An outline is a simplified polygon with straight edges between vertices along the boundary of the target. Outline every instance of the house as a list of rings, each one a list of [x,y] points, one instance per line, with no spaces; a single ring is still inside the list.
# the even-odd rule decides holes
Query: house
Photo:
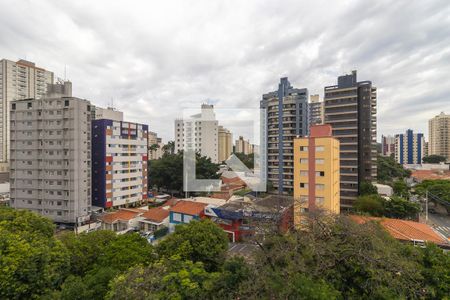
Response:
[[[145,212],[139,216],[139,230],[143,232],[153,232],[163,227],[169,227],[169,217],[170,213],[168,209],[169,208],[157,207],[156,208],[152,208]]]
[[[169,218],[169,227],[170,231],[174,231],[175,225],[183,223],[189,223],[192,219],[199,220],[205,216],[204,211],[205,208],[208,204],[200,202],[181,200],[179,200],[176,204],[169,209],[170,213]]]
[[[351,215],[350,218],[360,225],[370,221],[378,221],[390,235],[399,241],[411,243],[415,245],[421,245],[426,242],[433,243],[439,246],[439,247],[449,249],[450,247],[449,241],[432,229],[429,225],[412,221],[397,219],[385,218]]]
[[[286,231],[292,226],[293,220],[293,204],[294,202],[292,197],[272,195],[262,199],[250,196],[241,197],[237,196],[233,196],[228,202],[223,205],[216,207],[210,205],[205,208],[205,214],[209,217],[225,231],[229,234],[229,238],[233,242],[242,240],[253,235],[263,228],[268,226],[272,226],[276,229],[282,232]]]
[[[147,211],[140,209],[134,209],[122,208],[117,211],[106,214],[98,218],[102,221],[101,229],[106,230],[111,230],[117,232],[124,232],[128,230],[134,229],[138,229],[139,224],[138,217]]]
[[[382,196],[391,197],[393,194],[393,188],[388,185],[381,184],[377,184],[377,183],[373,185],[377,188],[377,190],[378,194]]]

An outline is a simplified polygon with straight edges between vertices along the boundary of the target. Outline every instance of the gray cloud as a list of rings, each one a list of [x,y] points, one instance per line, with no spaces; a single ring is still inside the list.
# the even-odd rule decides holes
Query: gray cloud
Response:
[[[25,1],[0,0],[0,57],[12,59],[27,58],[63,77],[66,64],[69,79],[73,81],[75,96],[86,98],[99,105],[108,105],[114,98],[114,105],[124,111],[128,120],[146,123],[166,140],[173,138],[173,119],[181,116],[183,107],[195,107],[209,99],[222,108],[257,107],[262,94],[275,89],[281,76],[288,76],[292,84],[298,87],[308,87],[311,93],[323,93],[323,87],[335,84],[337,76],[357,68],[360,80],[371,80],[378,88],[378,108],[379,134],[393,134],[409,128],[427,133],[427,119],[443,111],[450,112],[450,4],[446,1],[323,1],[162,1]]]

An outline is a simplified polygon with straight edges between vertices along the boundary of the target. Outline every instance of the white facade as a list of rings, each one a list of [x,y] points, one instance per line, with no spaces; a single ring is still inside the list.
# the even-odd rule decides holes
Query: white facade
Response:
[[[46,94],[47,84],[53,83],[54,77],[53,73],[38,67],[36,67],[34,63],[23,60],[16,62],[4,59],[0,60],[0,162],[5,162],[9,161],[9,105],[11,101],[29,98],[41,98]]]
[[[11,102],[11,155],[10,166],[11,206],[15,208],[32,210],[56,222],[76,224],[88,220],[91,202],[91,105],[89,101],[71,97],[48,98],[20,100]]]
[[[219,163],[218,150],[218,122],[215,118],[215,115],[213,109],[213,105],[202,104],[200,114],[194,115],[188,120],[179,119],[175,120],[175,153],[181,150],[192,149],[204,156],[209,157],[213,163]]]
[[[96,105],[95,110],[95,119],[107,119],[117,121],[123,121],[123,112],[116,110],[115,109],[110,107],[106,108],[97,107]]]

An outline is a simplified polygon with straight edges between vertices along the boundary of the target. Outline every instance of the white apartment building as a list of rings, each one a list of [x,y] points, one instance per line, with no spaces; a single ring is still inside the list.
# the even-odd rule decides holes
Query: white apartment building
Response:
[[[214,109],[213,105],[202,104],[201,109],[201,113],[191,116],[189,120],[179,119],[175,120],[175,153],[181,150],[190,149],[194,150],[202,155],[210,158],[213,163],[219,163],[218,150],[218,122],[215,118]]]
[[[20,60],[16,62],[4,59],[0,60],[0,162],[9,162],[9,119],[9,109],[11,101],[30,98],[38,99],[46,95],[47,85],[54,82],[54,77],[53,73],[42,68],[36,67],[34,63],[24,60]]]
[[[91,105],[89,101],[77,98],[53,95],[39,99],[28,99],[12,101],[10,105],[10,126],[11,144],[10,166],[11,206],[18,209],[28,209],[34,211],[59,223],[80,224],[88,219],[91,206]]]
[[[122,207],[136,204],[147,198],[148,186],[147,177],[148,179],[148,156],[147,148],[148,146],[148,125],[138,124],[129,122],[101,119],[92,121],[92,204],[98,207],[108,208],[113,207]]]

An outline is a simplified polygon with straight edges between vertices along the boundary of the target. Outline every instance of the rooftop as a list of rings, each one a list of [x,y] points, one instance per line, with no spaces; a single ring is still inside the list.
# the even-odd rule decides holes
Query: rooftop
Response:
[[[191,215],[197,215],[201,214],[204,210],[204,209],[208,204],[197,202],[192,201],[180,200],[174,206],[170,208],[170,211],[173,212]]]
[[[100,217],[100,218],[104,223],[108,223],[110,224],[114,223],[118,221],[128,221],[135,218],[144,212],[143,210],[137,210],[139,209],[134,210],[126,209],[120,209],[120,210],[106,214]]]
[[[169,215],[169,210],[165,209],[161,207],[156,207],[158,208],[154,208],[150,209],[140,216],[151,221],[153,221],[157,223],[160,223],[164,221]]]
[[[369,221],[379,221],[382,226],[395,238],[399,240],[408,241],[418,241],[431,242],[440,245],[447,245],[448,241],[443,237],[434,231],[429,225],[412,221],[398,219],[382,218],[362,216],[352,215],[350,217],[359,224],[365,223]]]

